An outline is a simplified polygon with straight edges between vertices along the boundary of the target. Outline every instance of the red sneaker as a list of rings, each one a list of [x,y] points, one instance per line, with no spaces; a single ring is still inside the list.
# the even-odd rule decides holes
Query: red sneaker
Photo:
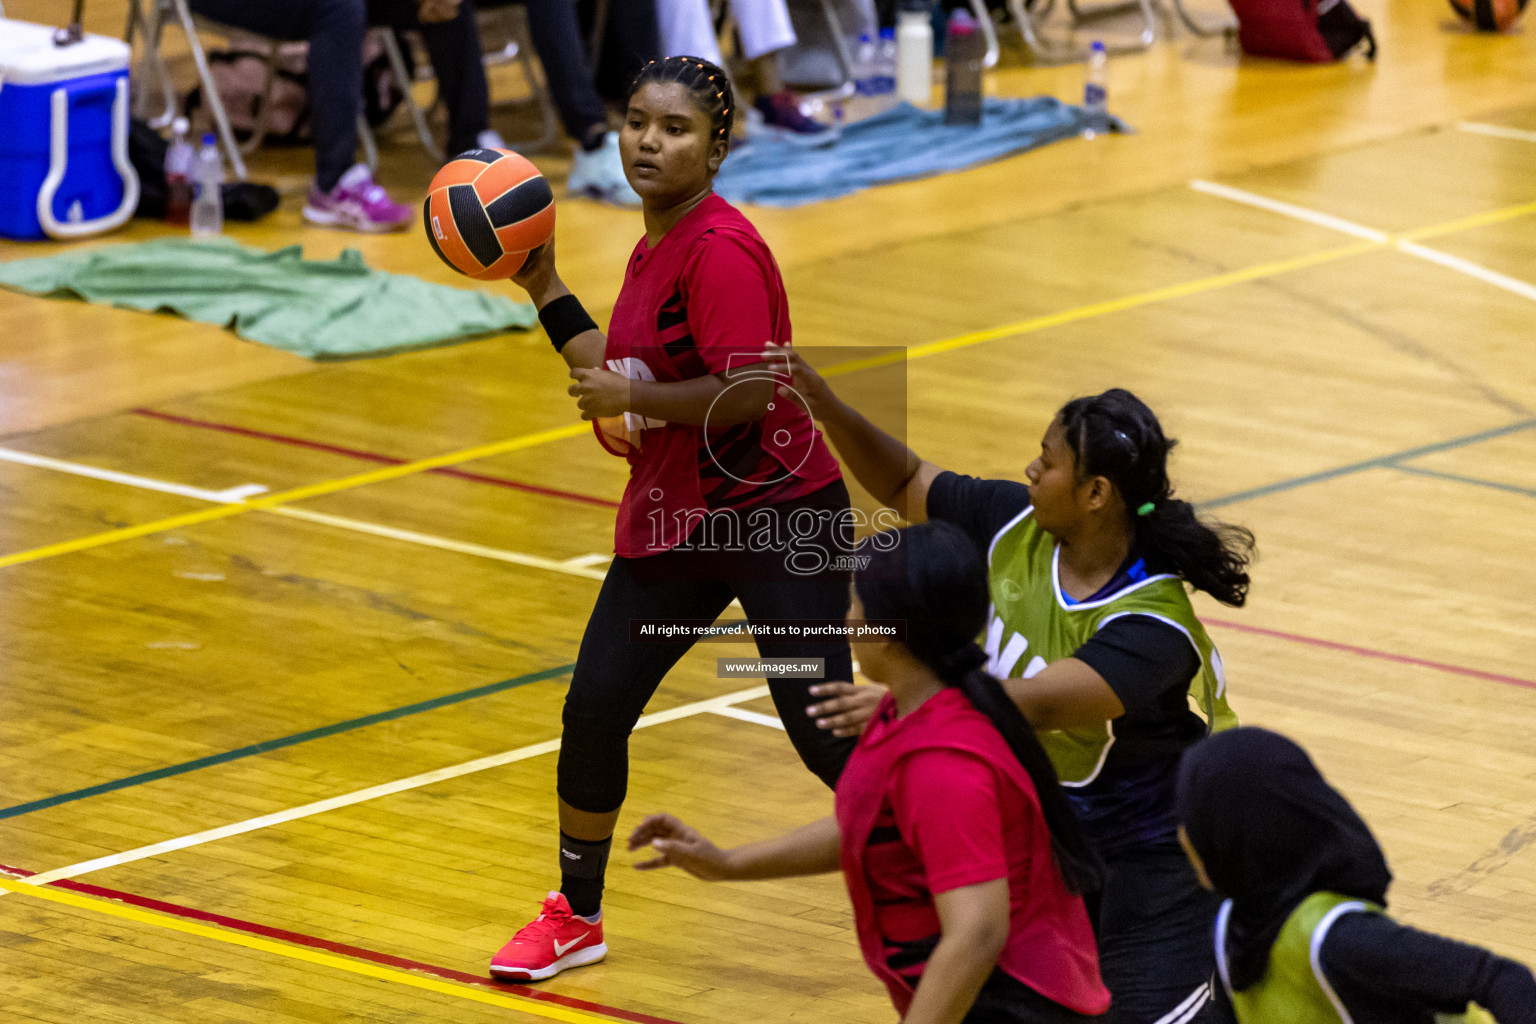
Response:
[[[574,915],[563,893],[551,892],[542,904],[540,915],[518,932],[492,959],[490,969],[493,978],[512,981],[546,980],[567,968],[591,964],[601,960],[607,953],[601,921],[594,924]]]

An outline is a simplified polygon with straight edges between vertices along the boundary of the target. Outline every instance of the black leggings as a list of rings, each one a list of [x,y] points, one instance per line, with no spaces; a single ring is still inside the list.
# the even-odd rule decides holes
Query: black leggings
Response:
[[[629,735],[664,676],[691,647],[693,639],[660,642],[634,641],[631,634],[631,619],[716,619],[736,597],[749,620],[797,619],[842,620],[848,611],[850,573],[832,567],[811,577],[771,571],[776,559],[782,567],[783,556],[741,555],[682,548],[639,559],[616,557],[608,570],[583,637],[563,713],[563,734],[557,769],[557,793],[568,806],[590,813],[610,813],[622,806],[627,790]],[[817,728],[806,712],[814,679],[772,679],[768,683],[778,713],[802,762],[829,787],[834,786],[856,742]],[[824,658],[826,680],[852,680],[851,651],[846,641],[757,641],[761,657]],[[840,480],[804,498],[770,507],[782,517],[804,507],[824,514],[848,509],[848,491]],[[828,514],[819,516],[822,533],[812,539],[832,553],[847,551],[847,539]],[[692,535],[691,540],[706,532],[707,523]]]

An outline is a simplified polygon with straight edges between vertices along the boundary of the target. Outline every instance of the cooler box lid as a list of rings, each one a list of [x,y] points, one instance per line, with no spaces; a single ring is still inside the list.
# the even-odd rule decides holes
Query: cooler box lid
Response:
[[[40,85],[125,69],[128,65],[131,50],[126,43],[109,37],[89,34],[77,43],[62,47],[53,44],[54,27],[0,18],[0,88],[10,85]]]

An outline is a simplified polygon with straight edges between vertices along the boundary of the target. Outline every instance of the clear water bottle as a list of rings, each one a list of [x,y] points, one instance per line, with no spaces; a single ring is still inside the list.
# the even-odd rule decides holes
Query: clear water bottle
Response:
[[[221,188],[223,181],[223,169],[214,134],[209,133],[204,135],[194,161],[192,179],[194,187],[190,218],[191,233],[194,238],[215,236],[222,233],[223,214]]]
[[[1091,139],[1098,135],[1107,133],[1109,129],[1107,105],[1108,54],[1102,41],[1093,41],[1091,48],[1084,91],[1084,136]]]
[[[877,54],[877,46],[873,37],[866,33],[859,36],[854,52],[853,72],[855,91],[858,95],[868,96],[873,94]]]
[[[983,67],[986,45],[973,16],[965,8],[956,8],[948,20],[945,49],[946,88],[944,124],[949,125],[980,125],[982,117],[982,87]]]
[[[923,0],[903,0],[898,13],[896,91],[899,99],[925,108],[931,103],[934,50],[933,7]]]
[[[164,168],[167,188],[165,219],[168,224],[185,227],[189,225],[193,194],[192,177],[194,165],[194,150],[188,138],[189,124],[185,117],[177,117],[173,124],[173,137],[167,149]]]
[[[898,47],[895,27],[881,28],[876,48],[873,81],[875,95],[887,95],[894,94],[896,90]]]

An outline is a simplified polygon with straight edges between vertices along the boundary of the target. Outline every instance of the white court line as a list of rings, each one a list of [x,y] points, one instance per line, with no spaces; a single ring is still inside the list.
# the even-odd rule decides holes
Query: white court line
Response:
[[[466,542],[311,511],[290,506],[277,506],[258,510],[274,514],[370,535],[481,557],[543,570],[577,576],[602,581],[605,577],[605,572],[573,564],[581,559],[557,560]],[[588,555],[581,558],[603,557]]]
[[[1536,142],[1536,131],[1529,131],[1494,125],[1470,122],[1461,122],[1456,125],[1457,129],[1466,132],[1522,141],[1531,142]]]
[[[1200,192],[1280,214],[1357,237],[1389,245],[1406,254],[1457,272],[1536,302],[1536,286],[1469,261],[1353,222],[1246,191],[1201,180],[1192,180],[1189,187]]]
[[[1407,253],[1478,279],[1536,302],[1536,286],[1508,276],[1461,258],[1407,241],[1397,241],[1397,247]]]
[[[538,743],[482,758],[224,826],[51,870],[27,879],[31,884],[41,885],[207,843],[406,791],[557,751],[561,745],[558,739]],[[759,686],[722,696],[695,702],[641,717],[634,728],[641,729],[729,707],[733,704],[768,696],[768,686]]]
[[[63,472],[74,475],[223,504],[236,504],[253,495],[265,492],[269,489],[266,485],[249,484],[220,491],[213,491],[100,468],[7,448],[0,448],[0,460]]]
[[[613,554],[598,554],[594,553],[564,560],[563,565],[572,568],[591,568],[610,563],[613,558]]]
[[[710,709],[711,714],[765,726],[783,731],[787,731],[782,723],[777,717],[734,707],[721,707]]]
[[[1269,211],[1366,240],[1386,244],[1392,240],[1389,234],[1330,215],[1253,193],[1212,182],[1197,179],[1190,182],[1190,187],[1196,191]]]

